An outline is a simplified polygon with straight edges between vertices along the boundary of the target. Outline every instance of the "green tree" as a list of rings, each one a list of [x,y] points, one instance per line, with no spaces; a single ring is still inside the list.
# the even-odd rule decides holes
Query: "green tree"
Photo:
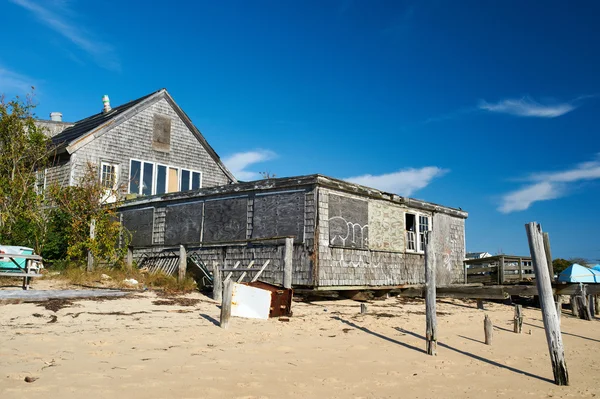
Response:
[[[49,241],[52,245],[51,250],[61,257],[66,255],[69,260],[82,262],[87,256],[87,252],[91,251],[96,258],[113,265],[122,263],[130,240],[130,234],[123,230],[118,218],[114,204],[106,204],[103,199],[117,194],[118,188],[105,188],[100,181],[97,168],[94,164],[88,163],[83,174],[75,186],[63,187],[56,185],[51,186],[48,191],[54,205],[50,229],[53,233]],[[90,227],[93,221],[95,225],[95,238],[90,238]]]
[[[570,266],[571,266],[572,262],[569,261],[561,258],[557,258],[552,261],[553,269],[555,274],[559,274],[563,271]]]
[[[32,95],[28,95],[24,101],[18,97],[7,102],[4,96],[0,96],[0,241],[4,244],[26,245],[34,247],[37,251],[41,250],[45,239],[48,216],[45,205],[43,194],[35,189],[39,171],[43,171],[48,162],[51,151],[50,142],[42,130],[35,123],[33,111],[35,107],[32,101]]]

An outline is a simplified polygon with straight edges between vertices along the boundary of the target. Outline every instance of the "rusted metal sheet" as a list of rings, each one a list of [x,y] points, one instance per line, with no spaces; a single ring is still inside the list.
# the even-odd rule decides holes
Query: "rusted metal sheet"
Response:
[[[269,317],[292,316],[291,305],[292,305],[293,291],[292,289],[287,289],[274,285],[259,281],[248,283],[244,284],[254,287],[270,291],[271,293],[271,303]]]

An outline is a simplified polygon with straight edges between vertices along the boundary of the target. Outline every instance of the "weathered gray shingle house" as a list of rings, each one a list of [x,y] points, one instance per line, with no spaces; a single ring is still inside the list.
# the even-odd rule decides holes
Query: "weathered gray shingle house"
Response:
[[[46,129],[57,149],[53,164],[45,171],[45,184],[75,185],[84,172],[88,163],[97,166],[100,180],[108,188],[118,188],[121,194],[151,195],[190,190],[235,183],[236,179],[221,161],[219,157],[200,132],[164,88],[155,92],[112,109],[105,95],[103,111],[74,123],[62,122],[60,113],[51,114],[53,121],[39,121]]]

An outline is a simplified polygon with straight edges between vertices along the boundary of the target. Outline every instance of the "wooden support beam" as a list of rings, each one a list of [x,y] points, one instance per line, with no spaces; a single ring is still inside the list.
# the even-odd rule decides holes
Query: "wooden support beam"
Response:
[[[488,345],[492,345],[493,329],[493,324],[491,320],[486,313],[484,320],[484,326],[485,344]]]
[[[588,304],[587,285],[581,284],[579,292],[576,296],[576,302],[580,319],[590,321],[593,319]]]
[[[131,271],[133,266],[133,246],[128,246],[127,249],[126,262],[126,266],[128,271]]]
[[[284,257],[283,264],[283,284],[284,288],[289,289],[292,287],[293,261],[293,249],[294,237],[289,237],[285,239]]]
[[[239,283],[241,283],[245,277],[248,269],[251,269],[255,262],[255,260],[252,260],[245,271],[241,274],[237,281]]]
[[[477,309],[481,310],[485,310],[484,305],[484,303],[482,299],[477,299]]]
[[[223,282],[229,280],[231,277],[233,273],[233,271],[230,271],[223,281]],[[233,267],[233,270],[237,269],[238,267],[241,263],[241,261],[237,261]],[[250,267],[253,263],[251,261]]]
[[[360,308],[360,313],[362,314],[366,314],[367,312],[367,304],[363,303],[361,303]]]
[[[556,303],[556,307],[557,315],[559,323],[559,325],[561,321],[562,309],[562,295],[556,295],[555,298],[556,298],[555,303]]]
[[[522,281],[523,279],[523,262],[522,258],[519,258],[518,261],[519,279],[519,281]]]
[[[561,332],[552,293],[551,279],[545,251],[543,235],[541,225],[532,222],[525,225],[532,259],[544,325],[551,360],[555,383],[558,385],[569,385],[569,381],[567,367],[564,355],[564,350]]]
[[[220,302],[222,301],[222,297],[223,287],[222,278],[218,263],[214,261],[213,266],[213,300]],[[226,281],[230,281],[228,278]]]
[[[435,263],[436,259],[433,243],[433,239],[434,233],[431,231],[425,233],[425,268],[426,296],[425,300],[426,306],[426,348],[427,354],[434,356],[437,354],[437,331],[436,308],[436,267]]]
[[[594,295],[588,295],[588,308],[590,315],[590,319],[592,320],[594,319],[595,311]]]
[[[577,304],[576,297],[576,295],[570,295],[570,305],[573,317],[579,317],[579,308]]]
[[[183,245],[179,245],[179,254],[178,275],[178,280],[180,283],[184,281],[186,276],[187,268],[187,253],[185,248]]]
[[[270,259],[268,260],[266,260],[262,267],[259,270],[251,280],[251,282],[256,282],[260,276],[264,271],[269,264],[270,263]]]
[[[228,328],[229,322],[231,315],[232,296],[234,283],[230,278],[224,284],[223,294],[222,301],[220,319],[220,327],[225,329]]]
[[[514,332],[519,334],[522,332],[523,316],[522,309],[522,305],[515,305],[514,314]]]
[[[548,268],[551,281],[554,281],[554,274],[552,260],[551,250],[549,238],[549,233],[545,232],[543,235],[544,250],[546,258],[548,264]]]
[[[600,299],[598,294],[596,294],[595,296],[594,294],[595,307],[594,305],[595,311],[595,315],[600,315],[600,303],[599,299]]]
[[[504,283],[504,271],[505,273],[504,266],[505,266],[504,261],[504,256],[500,256],[498,267],[498,284],[501,285]]]

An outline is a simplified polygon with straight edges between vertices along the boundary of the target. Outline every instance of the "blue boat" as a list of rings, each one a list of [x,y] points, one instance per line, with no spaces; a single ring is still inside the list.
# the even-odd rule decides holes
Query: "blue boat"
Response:
[[[578,264],[574,264],[569,267],[559,274],[558,280],[559,282],[576,283],[600,283],[600,271],[591,269]]]

